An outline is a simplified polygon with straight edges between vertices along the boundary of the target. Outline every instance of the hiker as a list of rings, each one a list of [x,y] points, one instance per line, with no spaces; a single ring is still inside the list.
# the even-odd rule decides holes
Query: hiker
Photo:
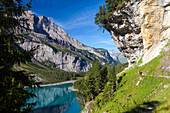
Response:
[[[142,73],[139,69],[139,75],[142,75]]]

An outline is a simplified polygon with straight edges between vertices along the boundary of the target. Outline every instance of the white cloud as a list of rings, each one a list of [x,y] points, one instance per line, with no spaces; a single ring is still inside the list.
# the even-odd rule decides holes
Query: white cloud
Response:
[[[86,8],[83,10],[79,12],[75,12],[77,13],[71,15],[68,19],[64,20],[59,20],[59,19],[57,20],[53,18],[52,19],[56,25],[58,25],[63,28],[67,30],[68,30],[72,29],[77,28],[75,29],[87,26],[95,26],[94,21],[94,19],[96,11],[95,9],[89,7],[87,8]]]
[[[109,40],[110,41],[105,40],[101,40],[103,41],[95,42],[95,44],[103,44],[114,45],[114,43]]]
[[[110,38],[103,38],[99,41],[97,41],[93,44],[104,44],[111,45],[115,45],[114,41]]]

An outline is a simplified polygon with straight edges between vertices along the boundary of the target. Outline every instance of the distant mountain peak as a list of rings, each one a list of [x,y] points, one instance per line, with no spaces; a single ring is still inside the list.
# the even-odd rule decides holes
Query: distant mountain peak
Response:
[[[118,62],[123,63],[127,63],[127,59],[119,52],[114,51],[116,50],[113,50],[109,51],[109,52],[112,58]]]

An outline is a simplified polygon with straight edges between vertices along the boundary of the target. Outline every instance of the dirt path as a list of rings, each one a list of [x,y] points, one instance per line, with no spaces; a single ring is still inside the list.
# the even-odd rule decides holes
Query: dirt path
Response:
[[[156,73],[157,77],[163,77],[169,79],[170,77],[170,76],[163,76]],[[142,76],[154,76],[152,75],[147,75],[143,73]]]

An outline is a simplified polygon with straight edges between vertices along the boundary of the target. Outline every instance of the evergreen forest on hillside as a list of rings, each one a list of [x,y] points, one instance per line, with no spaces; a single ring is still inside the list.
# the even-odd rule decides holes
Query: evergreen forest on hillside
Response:
[[[85,72],[70,72],[55,68],[51,67],[51,63],[50,65],[36,61],[36,62],[40,64],[38,65],[32,62],[29,62],[25,64],[21,64],[19,67],[22,69],[26,70],[29,74],[34,74],[32,75],[37,76],[42,80],[40,80],[36,81],[41,83],[42,84],[56,83],[66,81],[72,80],[76,80],[80,79],[85,76]],[[16,70],[20,70],[19,69],[15,67],[14,69]]]
[[[103,98],[111,97],[111,96],[116,89],[117,79],[116,74],[117,74],[122,71],[122,70],[128,66],[128,64],[118,64],[116,67],[115,65],[111,66],[109,64],[105,65],[100,65],[100,63],[96,61],[97,62],[93,62],[92,67],[86,74],[84,78],[84,79],[78,81],[74,83],[74,88],[78,89],[79,91],[78,93],[77,91],[77,96],[80,97],[81,97],[80,104],[82,104],[83,107],[87,101],[88,102],[95,99],[97,95],[103,92]]]
[[[142,66],[139,65],[142,64],[142,60],[140,60],[131,67],[123,71],[121,70],[116,73],[116,66],[110,67],[104,65],[101,69],[98,62],[94,62],[92,67],[86,75],[83,80],[74,83],[74,88],[78,89],[77,95],[79,98],[78,100],[81,106],[84,108],[83,111],[87,111],[97,113],[109,112],[114,113],[127,113],[150,112],[160,112],[169,113],[169,105],[170,93],[169,95],[170,88],[166,88],[170,82],[169,77],[170,73],[168,71],[164,71],[156,68],[162,65],[161,61],[168,56],[169,52],[161,52],[161,54],[150,62]],[[138,73],[140,69],[143,73],[142,75]],[[157,76],[158,72],[160,76]],[[162,75],[168,75],[166,76],[161,76]],[[123,65],[122,69],[125,67]]]

